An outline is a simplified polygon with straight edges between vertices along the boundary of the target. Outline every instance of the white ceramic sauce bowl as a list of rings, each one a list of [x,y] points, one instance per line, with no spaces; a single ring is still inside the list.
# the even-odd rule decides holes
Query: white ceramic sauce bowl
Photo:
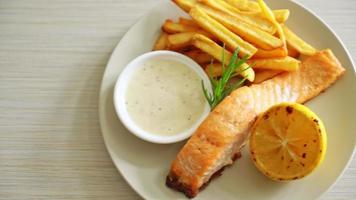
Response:
[[[130,116],[127,109],[127,105],[125,103],[125,98],[127,89],[132,77],[139,68],[143,67],[143,64],[148,61],[154,59],[171,60],[180,62],[190,68],[202,79],[205,86],[211,93],[211,84],[209,78],[199,64],[198,64],[190,58],[182,54],[170,51],[152,51],[154,52],[149,52],[137,57],[128,64],[124,69],[117,80],[114,90],[114,106],[117,114],[120,120],[127,129],[136,136],[146,141],[157,143],[165,144],[178,142],[186,139],[190,137],[210,112],[210,107],[207,101],[205,101],[205,106],[203,111],[199,117],[193,125],[187,129],[182,132],[176,133],[172,135],[159,135],[146,131],[136,124],[134,120]]]

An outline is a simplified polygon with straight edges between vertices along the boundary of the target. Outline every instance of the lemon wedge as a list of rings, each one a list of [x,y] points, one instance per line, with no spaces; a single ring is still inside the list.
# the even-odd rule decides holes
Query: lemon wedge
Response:
[[[327,145],[327,135],[323,124],[316,114],[306,107],[300,104],[292,103],[283,103],[272,107],[264,113],[260,115],[252,128],[251,136],[249,141],[251,158],[256,166],[263,174],[272,179],[278,181],[283,181],[299,179],[309,174],[320,164],[324,157]]]

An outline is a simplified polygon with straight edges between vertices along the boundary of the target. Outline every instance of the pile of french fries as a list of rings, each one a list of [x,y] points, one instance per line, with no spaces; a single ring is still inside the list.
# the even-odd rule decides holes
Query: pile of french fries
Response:
[[[198,63],[208,72],[213,76],[218,77],[222,74],[222,63],[228,64],[235,49],[239,49],[239,56],[246,56],[249,58],[248,63],[251,67],[246,64],[240,69],[240,75],[244,77],[251,82],[255,83],[259,83],[271,78],[285,71],[294,71],[298,69],[300,64],[299,56],[304,55],[309,56],[315,53],[316,49],[304,41],[285,25],[290,13],[288,9],[271,10],[263,0],[251,1],[253,0],[171,0],[177,5],[191,16],[191,18],[179,18],[178,23],[168,18],[162,26],[162,32],[155,44],[153,50],[170,50],[182,53],[190,57]]]

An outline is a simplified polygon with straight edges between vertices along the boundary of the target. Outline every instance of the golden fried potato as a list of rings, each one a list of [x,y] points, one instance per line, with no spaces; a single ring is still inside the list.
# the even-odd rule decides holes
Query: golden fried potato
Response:
[[[255,74],[255,79],[253,83],[257,84],[269,79],[270,79],[279,74],[283,72],[284,71],[278,70],[264,70],[260,69],[262,70],[255,70],[256,76]]]
[[[200,64],[212,63],[211,62],[215,59],[212,56],[206,53],[201,51],[201,50],[194,49],[186,52],[184,52],[184,54],[192,59],[196,62]]]
[[[162,32],[156,42],[154,46],[153,50],[164,50],[168,48],[168,34],[164,32]]]
[[[274,10],[272,11],[274,15],[277,22],[282,24],[286,22],[289,17],[290,13],[291,12],[287,9],[280,9],[278,10]]]
[[[196,33],[194,32],[184,32],[182,33],[178,33],[170,35],[169,34],[167,38],[168,42],[168,48],[171,50],[178,51],[182,49],[191,45],[191,41],[193,37]]]
[[[192,41],[192,45],[204,52],[210,55],[215,59],[221,62],[223,62],[222,57],[223,59],[223,55],[227,60],[225,61],[230,61],[232,54],[231,52],[225,49],[220,46],[215,42],[207,37],[199,34],[197,34],[193,37]]]
[[[219,77],[221,76],[223,72],[223,68],[222,63],[218,62],[216,62],[212,63],[206,64],[204,68],[206,73],[210,76],[215,77]],[[255,79],[255,73],[253,69],[246,64],[244,62],[237,71],[242,77],[246,77],[246,79],[250,81]],[[225,64],[225,68],[226,66],[228,64]]]
[[[220,77],[222,74],[222,63],[218,62],[214,63],[212,63],[206,64],[204,68],[206,73],[207,74],[211,77]]]
[[[254,1],[244,0],[225,0],[227,3],[233,6],[241,11],[250,12],[252,15],[252,13],[257,14],[262,12],[258,3]],[[272,11],[278,23],[285,23],[289,17],[290,13],[291,12],[287,9],[277,9],[279,10],[274,10]]]
[[[218,3],[213,4],[212,8],[213,8],[225,11],[225,12],[229,13],[229,11],[252,16],[255,15],[259,15],[261,12],[260,6],[257,2],[245,0],[225,0],[226,2],[227,3],[223,2],[223,6],[221,6],[221,2],[216,2]],[[200,3],[197,1],[203,1],[201,0],[171,0],[175,3],[186,12],[189,12],[191,8],[195,5]],[[290,11],[287,9],[279,9],[277,10],[273,10],[276,20],[280,23],[285,23],[285,22],[289,17]],[[272,33],[273,33],[277,30],[271,29]],[[265,31],[269,32],[269,28],[268,27]],[[238,9],[230,8],[234,7]],[[208,2],[211,3],[215,3],[213,2]],[[264,28],[261,29],[264,30]]]
[[[195,7],[190,10],[190,14],[191,16],[199,25],[201,27],[207,31],[212,34],[218,39],[225,43],[228,48],[229,49],[233,51],[234,50],[238,48],[240,49],[240,53],[242,56],[246,55],[250,57],[250,56],[254,55],[257,50],[254,46],[249,43],[245,41],[218,22],[212,18],[207,15],[202,9],[198,7]]]
[[[300,65],[300,61],[294,58],[290,57],[286,56],[288,57],[281,58],[277,58],[259,59],[251,59],[247,62],[250,64],[251,64],[254,69],[264,69],[277,70],[290,71],[294,71],[298,70]]]
[[[185,22],[183,23],[176,23],[169,19],[165,21],[165,22],[162,26],[162,30],[167,33],[171,34],[189,32],[193,32],[205,35],[206,36],[215,40],[215,37],[211,34],[207,32],[202,29],[196,24],[194,25],[196,26],[192,26],[184,24],[184,23],[188,23],[185,19]]]
[[[172,20],[168,19],[167,19],[162,26],[162,30],[167,33],[172,34],[176,33],[189,32],[197,31],[199,29],[196,27],[187,25],[173,22]]]
[[[247,0],[225,0],[227,3],[242,11],[247,11],[252,13],[256,13],[260,12],[260,8],[258,4],[255,2]]]
[[[263,49],[271,50],[282,46],[283,45],[282,41],[278,38],[262,30],[248,24],[247,24],[235,17],[226,13],[210,8],[204,5],[198,5],[198,7],[202,8],[208,15],[222,24],[226,27],[233,32],[237,34],[245,40],[256,45],[257,46]]]
[[[315,54],[316,53],[316,49],[309,44],[307,43],[299,37],[286,26],[283,26],[283,30],[286,37],[286,40],[288,44],[302,54],[310,56]]]
[[[194,20],[181,17],[179,19],[179,24],[190,26],[196,27],[200,27],[199,26]]]
[[[258,0],[258,5],[259,3],[263,16],[264,16],[272,23],[277,30],[277,33],[279,37],[283,44],[283,45],[280,49],[272,50],[274,51],[273,54],[281,53],[281,54],[283,53],[287,55],[288,51],[287,52],[286,38],[284,34],[284,32],[281,25],[277,22],[275,17],[271,9],[267,6],[263,0]],[[271,55],[271,52],[264,52],[262,49],[257,57],[263,57],[261,56]]]
[[[199,34],[195,34],[192,40],[192,44],[196,47],[210,55],[215,59],[221,62],[221,63],[225,62],[227,65],[230,61],[232,56],[232,53],[220,46],[212,40],[205,36]],[[241,68],[241,76],[246,77],[249,81],[253,81],[255,77],[255,73],[254,73],[253,69],[246,64],[244,64]],[[222,74],[217,75],[218,76]]]
[[[272,23],[266,19],[258,15],[251,15],[239,12],[239,10],[225,2],[221,0],[200,0],[203,4],[207,5],[212,8],[222,11],[234,16],[236,18],[237,18],[246,23],[256,27],[260,29],[269,33],[274,34],[276,30]]]
[[[289,54],[288,53],[287,49],[283,46],[272,50],[268,50],[258,49],[258,50],[255,55],[251,58],[274,58],[285,57]]]
[[[277,22],[275,17],[272,11],[263,0],[258,0],[258,3],[261,9],[263,16],[269,20],[273,25],[276,28],[277,32],[285,47],[286,48],[285,36],[282,28],[280,24]]]
[[[199,0],[171,0],[182,9],[187,12],[189,12],[192,7],[199,2],[197,1]]]
[[[289,45],[287,43],[288,56],[295,58],[298,58],[300,55],[300,53],[295,49]]]
[[[214,63],[206,64],[204,68],[206,73],[210,76],[215,77],[219,77],[221,76],[223,72],[223,68],[222,63],[218,62],[216,62]],[[255,77],[255,73],[253,69],[248,65],[244,63],[241,66],[237,71],[242,77],[246,77],[247,80],[252,81],[250,80],[254,81]],[[226,65],[225,66],[226,68]]]

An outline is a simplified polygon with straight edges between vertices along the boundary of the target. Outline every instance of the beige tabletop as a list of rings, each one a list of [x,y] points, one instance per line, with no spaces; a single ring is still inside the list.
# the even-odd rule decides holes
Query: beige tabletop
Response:
[[[135,21],[157,3],[157,0],[0,0],[0,199],[136,199],[140,198],[126,183],[114,166],[105,148],[99,127],[98,110],[98,98],[101,79],[111,52],[120,39]],[[356,56],[356,1],[352,0],[327,1],[323,0],[298,0],[326,21],[342,39],[355,60]],[[323,199],[356,199],[356,157],[341,178],[331,190],[323,196]]]

